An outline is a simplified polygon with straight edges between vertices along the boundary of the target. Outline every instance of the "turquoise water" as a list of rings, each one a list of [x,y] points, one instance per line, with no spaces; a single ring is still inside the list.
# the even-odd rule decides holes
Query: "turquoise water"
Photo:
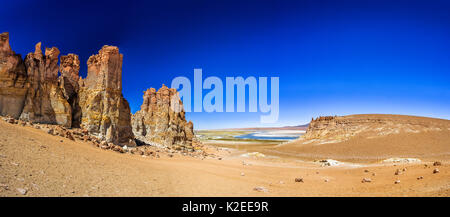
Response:
[[[234,136],[235,138],[246,139],[266,140],[291,140],[296,139],[300,136],[256,136],[261,133],[249,133],[251,134],[247,134],[236,136]]]

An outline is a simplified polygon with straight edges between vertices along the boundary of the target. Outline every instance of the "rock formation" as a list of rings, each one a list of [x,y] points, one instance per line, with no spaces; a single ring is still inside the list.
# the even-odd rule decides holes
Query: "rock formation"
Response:
[[[28,87],[27,86],[27,77],[25,68],[24,64],[20,55],[14,53],[11,48],[9,42],[9,33],[2,33],[0,36],[0,115],[4,116],[8,115],[17,119],[20,115],[23,108]]]
[[[72,112],[72,127],[80,127],[81,121],[81,109],[79,105],[79,100],[78,96],[79,88],[79,83],[78,83],[80,79],[79,75],[80,65],[79,57],[74,54],[69,54],[65,56],[61,56],[60,61],[60,65],[59,69],[61,73],[59,80],[60,87],[63,91],[63,93],[68,102],[71,106]]]
[[[151,88],[144,92],[143,103],[140,110],[133,115],[132,120],[133,131],[137,139],[149,143],[156,143],[167,146],[183,147],[188,149],[192,149],[192,141],[194,136],[193,129],[193,122],[186,122],[183,105],[176,90],[177,89],[169,88],[164,85],[157,91],[153,88]]]
[[[407,133],[415,133],[435,131],[443,131],[449,129],[448,121],[436,119],[398,115],[382,115],[369,114],[365,115],[332,116],[319,117],[315,119],[312,119],[306,132],[301,139],[305,140],[309,143],[335,143],[345,141],[353,137],[358,136],[366,138],[372,138],[384,136],[392,134]]]
[[[24,107],[20,119],[38,123],[58,124],[67,127],[71,127],[72,121],[72,109],[59,86],[58,79],[58,62],[59,50],[55,47],[45,49],[45,55],[42,54],[41,43],[36,44],[35,53],[30,53],[26,56],[25,61],[29,85]]]
[[[54,124],[61,125],[68,128],[73,127],[83,127],[91,134],[112,143],[119,144],[135,145],[131,125],[131,115],[128,103],[123,97],[121,79],[122,56],[117,47],[105,46],[101,49],[98,55],[91,56],[88,61],[88,76],[84,80],[79,77],[80,62],[78,56],[74,54],[70,54],[61,57],[61,62],[58,67],[58,58],[60,51],[56,48],[46,48],[44,55],[41,49],[41,43],[36,44],[34,52],[27,55],[25,61],[11,50],[9,43],[9,33],[1,33],[0,38],[0,115],[9,116],[36,123]],[[58,78],[58,71],[62,73]]]
[[[122,82],[121,78],[122,72],[122,63],[123,55],[119,53],[118,47],[104,45],[97,55],[90,56],[87,62],[88,66],[88,74],[86,78],[80,81],[79,100],[79,105],[82,111],[81,122],[81,127],[87,129],[90,133],[115,144],[128,145],[135,145],[133,138],[134,138],[131,126],[131,114],[129,105],[122,95]]]

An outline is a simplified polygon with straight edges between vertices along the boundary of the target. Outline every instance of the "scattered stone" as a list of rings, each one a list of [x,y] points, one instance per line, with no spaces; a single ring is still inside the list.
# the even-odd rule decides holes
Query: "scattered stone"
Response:
[[[123,148],[119,146],[113,146],[112,150],[120,153],[124,153],[125,152]]]
[[[436,174],[440,172],[438,168],[436,168],[433,170],[433,174]]]
[[[325,179],[324,182],[329,182],[329,179]]]
[[[5,184],[1,183],[0,184],[0,188],[4,188],[2,189],[7,190],[9,189],[9,186]]]
[[[437,161],[433,163],[433,166],[441,166],[442,165],[441,162]]]
[[[362,183],[370,183],[372,180],[369,178],[363,178],[362,181]]]
[[[365,168],[364,172],[367,173],[370,171],[366,169]]]
[[[20,194],[25,195],[27,193],[27,189],[22,188],[18,188],[16,189]]]
[[[54,133],[54,129],[53,128],[49,128],[48,130],[47,128],[47,133],[51,135],[55,134]]]
[[[322,167],[331,166],[337,166],[341,164],[339,161],[331,159],[326,159],[322,160],[319,160],[319,163],[320,161]]]
[[[421,180],[425,177],[421,176],[417,178],[417,180]]]
[[[67,138],[74,141],[75,140],[71,132],[70,131],[66,131],[66,138]]]
[[[376,176],[376,173],[374,172],[373,171],[372,176]]]
[[[391,158],[383,160],[383,163],[412,163],[421,162],[421,160],[416,158]],[[395,164],[394,166],[396,166]]]
[[[401,170],[397,169],[395,172],[395,175],[401,175],[402,174]]]
[[[253,190],[255,191],[262,192],[268,192],[268,191],[265,187],[259,186],[257,188],[256,186]]]
[[[295,182],[302,182],[303,183],[304,182],[303,178],[295,178]]]
[[[399,184],[400,182],[400,180],[397,180],[393,183],[395,184]]]

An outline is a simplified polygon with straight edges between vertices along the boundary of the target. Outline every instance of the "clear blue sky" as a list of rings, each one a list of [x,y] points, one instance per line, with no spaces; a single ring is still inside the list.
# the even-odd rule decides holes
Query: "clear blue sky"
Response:
[[[3,1],[0,10],[0,32],[9,31],[13,49],[24,56],[34,50],[35,43],[42,40],[43,46],[59,48],[62,54],[75,53],[81,57],[81,75],[85,77],[87,69],[86,62],[89,56],[96,53],[105,44],[118,46],[124,55],[123,72],[123,91],[134,113],[141,105],[143,91],[150,87],[159,88],[163,82],[168,86],[175,76],[186,76],[193,79],[193,68],[202,68],[204,76],[217,76],[225,80],[225,76],[280,76],[280,117],[275,126],[305,124],[313,117],[321,115],[342,115],[364,113],[388,113],[427,116],[450,119],[450,1],[377,0],[373,1],[242,1],[125,1],[121,2],[107,1],[97,2],[93,1],[65,4],[60,1]],[[259,126],[259,113],[192,113],[187,114],[188,119],[193,120],[196,129]]]

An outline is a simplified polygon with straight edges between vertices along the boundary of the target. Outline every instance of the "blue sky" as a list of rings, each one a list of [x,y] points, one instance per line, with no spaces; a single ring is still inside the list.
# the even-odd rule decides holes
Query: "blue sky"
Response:
[[[59,48],[62,54],[77,53],[81,60],[81,75],[85,77],[87,69],[86,62],[89,56],[96,53],[105,44],[116,45],[124,55],[123,72],[123,91],[134,113],[141,105],[143,91],[150,87],[159,88],[163,83],[169,85],[175,76],[185,76],[193,80],[193,68],[203,68],[203,76],[216,76],[224,79],[228,76],[278,76],[280,80],[280,114],[278,122],[270,126],[297,125],[307,123],[313,117],[321,115],[340,115],[370,113],[388,113],[426,116],[450,119],[450,1],[347,1],[266,1],[262,0],[246,1],[82,1],[78,4],[66,5],[59,1],[18,1],[4,1],[0,10],[0,32],[9,31],[12,49],[24,56],[34,50],[34,44],[42,40],[43,46]],[[258,126],[266,126],[259,123],[260,113],[192,113],[187,113],[187,118],[193,121],[196,129]]]

